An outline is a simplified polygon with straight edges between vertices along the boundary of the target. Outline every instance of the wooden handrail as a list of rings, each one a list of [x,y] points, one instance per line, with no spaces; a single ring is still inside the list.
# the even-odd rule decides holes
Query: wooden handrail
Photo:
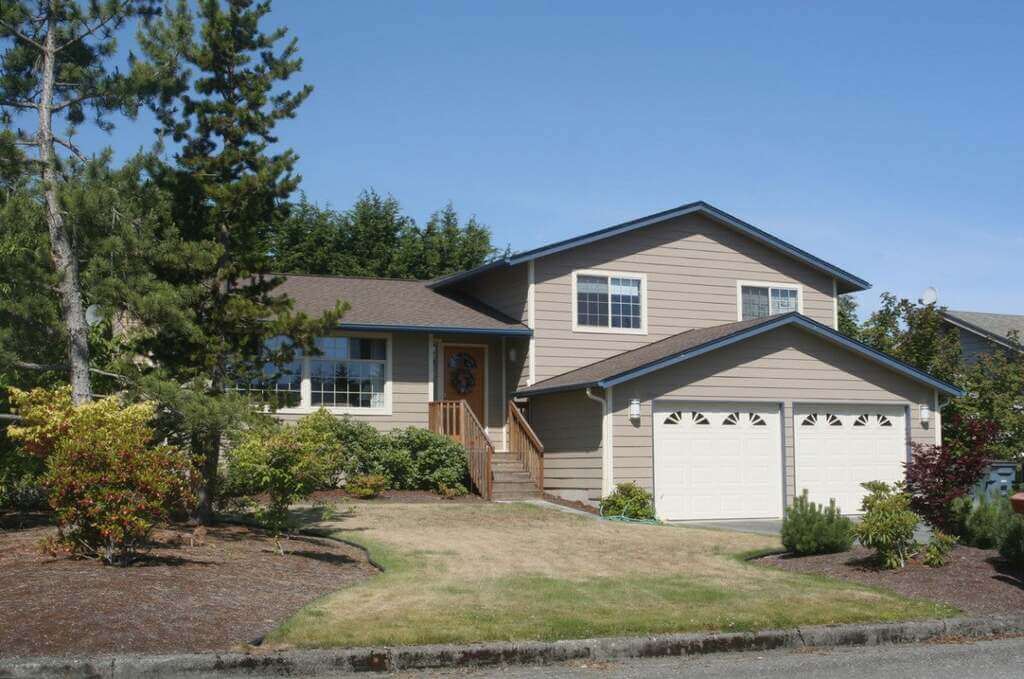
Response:
[[[516,455],[538,488],[543,492],[544,486],[544,448],[536,434],[519,409],[513,401],[508,401],[508,448],[510,452]]]
[[[492,496],[492,466],[494,446],[466,400],[458,401],[433,401],[428,403],[428,425],[431,431],[451,437],[467,449],[470,475],[473,484],[482,497],[489,500]]]

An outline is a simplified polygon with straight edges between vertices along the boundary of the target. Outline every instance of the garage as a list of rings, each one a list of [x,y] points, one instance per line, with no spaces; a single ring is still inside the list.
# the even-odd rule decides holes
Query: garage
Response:
[[[726,402],[722,403],[659,401],[654,406],[654,492],[657,515],[664,520],[687,520],[777,518],[782,515],[783,495],[781,418],[779,404]]]
[[[859,514],[862,497],[866,494],[860,483],[877,480],[892,482],[904,479],[904,464],[908,456],[906,409],[905,405],[836,405],[806,404],[794,406],[795,466],[795,488],[797,495],[807,488],[811,501],[826,504],[834,497],[842,513]]]

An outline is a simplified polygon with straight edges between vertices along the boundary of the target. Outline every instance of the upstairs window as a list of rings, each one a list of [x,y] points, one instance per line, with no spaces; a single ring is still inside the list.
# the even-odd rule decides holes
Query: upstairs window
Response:
[[[741,282],[739,286],[739,320],[746,320],[762,318],[801,310],[801,291],[799,286],[745,283]]]
[[[598,272],[577,272],[574,276],[575,299],[574,318],[574,329],[590,331],[626,332],[641,333],[645,332],[644,306],[645,294],[645,281],[643,275],[617,274],[606,274]]]

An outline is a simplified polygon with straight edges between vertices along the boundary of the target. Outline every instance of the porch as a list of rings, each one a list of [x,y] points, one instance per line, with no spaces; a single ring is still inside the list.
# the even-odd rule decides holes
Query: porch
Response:
[[[474,408],[465,399],[428,402],[428,426],[431,431],[451,437],[468,450],[470,476],[474,487],[483,498],[490,500],[508,500],[541,497],[544,486],[544,447],[517,405],[512,400],[506,403],[506,424],[502,434],[505,444],[504,449],[499,451],[474,412]]]

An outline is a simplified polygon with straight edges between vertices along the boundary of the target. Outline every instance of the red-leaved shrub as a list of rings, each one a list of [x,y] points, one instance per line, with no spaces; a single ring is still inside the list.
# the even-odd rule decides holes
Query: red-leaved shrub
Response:
[[[913,443],[911,461],[906,464],[906,489],[911,497],[910,508],[933,527],[945,532],[954,533],[957,526],[950,509],[953,501],[968,494],[981,477],[988,465],[986,447],[998,434],[998,425],[989,421],[973,420],[957,422],[957,428],[965,434],[961,443],[948,446],[939,446]]]

